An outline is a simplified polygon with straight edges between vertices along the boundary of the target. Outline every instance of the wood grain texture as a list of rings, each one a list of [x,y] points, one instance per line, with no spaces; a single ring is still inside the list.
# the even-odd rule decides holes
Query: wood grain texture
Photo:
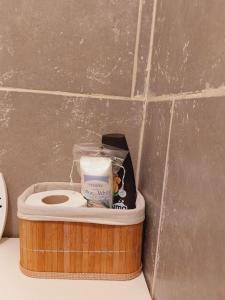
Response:
[[[31,221],[21,219],[19,222],[20,230],[20,264],[22,269],[29,275],[34,272],[33,276],[37,273],[45,272],[46,273],[62,273],[68,274],[72,273],[83,274],[104,274],[113,275],[113,279],[116,279],[116,273],[121,280],[123,274],[127,278],[131,274],[138,275],[141,267],[142,223],[134,225],[125,226],[121,226],[67,222]]]

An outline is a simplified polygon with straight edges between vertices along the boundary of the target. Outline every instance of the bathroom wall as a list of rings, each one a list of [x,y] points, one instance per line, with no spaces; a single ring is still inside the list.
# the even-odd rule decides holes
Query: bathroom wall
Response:
[[[223,202],[225,159],[224,155],[225,129],[224,115],[225,109],[225,52],[224,1],[146,0],[98,0],[68,1],[0,0],[0,172],[4,172],[9,192],[9,213],[5,235],[17,237],[16,202],[17,196],[32,183],[43,181],[67,181],[72,161],[72,147],[75,142],[99,141],[102,134],[108,132],[124,132],[128,139],[135,168],[140,176],[140,188],[146,199],[146,217],[143,259],[145,276],[150,290],[155,300],[198,299],[224,299],[225,291],[222,280],[225,273],[225,258],[223,248],[225,207]]]
[[[0,144],[0,172],[4,173],[9,193],[9,213],[5,232],[5,236],[17,236],[18,230],[16,215],[16,201],[19,194],[31,184],[43,181],[68,181],[72,158],[72,147],[74,143],[89,141],[100,141],[102,133],[111,132],[122,132],[126,134],[134,163],[135,169],[138,165],[140,136],[142,126],[144,97],[146,83],[150,33],[152,3],[136,0],[95,0],[69,1],[51,0],[0,0]]]
[[[225,269],[224,234],[225,223],[224,219],[225,207],[224,197],[225,191],[225,86],[225,29],[224,24],[225,12],[224,1],[194,1],[176,0],[172,1],[156,0],[154,14],[155,23],[152,27],[152,36],[151,65],[148,100],[145,112],[145,127],[140,179],[140,188],[146,198],[147,214],[144,249],[144,263],[145,277],[154,300],[201,300],[219,300],[225,298],[224,274]]]

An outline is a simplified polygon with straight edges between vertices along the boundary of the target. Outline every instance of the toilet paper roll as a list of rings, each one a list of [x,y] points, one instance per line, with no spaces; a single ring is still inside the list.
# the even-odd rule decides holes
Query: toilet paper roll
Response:
[[[69,190],[52,190],[48,191],[40,192],[32,194],[26,199],[25,203],[29,205],[29,206],[38,207],[47,207],[45,206],[52,207],[69,207],[74,208],[79,207],[83,207],[87,206],[87,202],[85,198],[83,197],[81,193],[75,191]]]

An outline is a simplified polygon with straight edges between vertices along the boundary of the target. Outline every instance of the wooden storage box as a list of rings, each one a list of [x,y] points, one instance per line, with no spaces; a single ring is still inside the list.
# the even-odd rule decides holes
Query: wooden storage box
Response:
[[[59,210],[55,207],[43,210],[39,209],[35,210],[26,205],[26,198],[33,193],[49,190],[58,189],[70,189],[79,190],[79,185],[75,184],[71,185],[66,183],[39,183],[28,188],[18,199],[18,211],[20,234],[20,266],[23,273],[31,277],[50,278],[93,279],[126,280],[131,279],[139,275],[141,271],[141,261],[142,229],[144,217],[144,199],[139,193],[137,203],[137,208],[133,210],[117,210],[97,208],[78,208],[68,210]]]

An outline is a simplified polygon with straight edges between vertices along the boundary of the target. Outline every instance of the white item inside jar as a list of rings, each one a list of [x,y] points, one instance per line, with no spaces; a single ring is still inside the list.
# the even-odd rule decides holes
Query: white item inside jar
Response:
[[[100,157],[82,156],[80,159],[81,188],[82,196],[87,199],[89,207],[104,207],[111,208],[113,199],[112,182],[113,175],[112,170],[112,160],[107,157]]]

